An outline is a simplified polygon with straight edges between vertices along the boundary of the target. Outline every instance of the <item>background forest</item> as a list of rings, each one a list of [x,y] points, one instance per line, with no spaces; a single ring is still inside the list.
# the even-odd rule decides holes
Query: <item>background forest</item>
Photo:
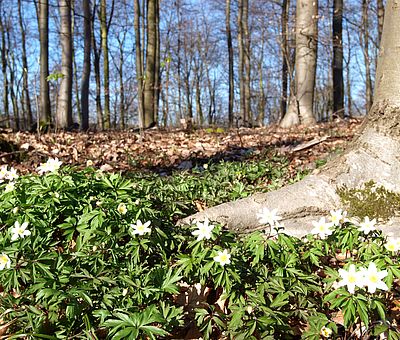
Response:
[[[76,122],[85,130],[91,126],[100,129],[122,129],[139,125],[144,128],[156,125],[167,127],[185,124],[203,125],[260,126],[279,122],[290,109],[290,100],[301,92],[301,79],[296,82],[297,65],[307,69],[314,68],[306,59],[315,54],[315,84],[310,83],[312,114],[317,121],[328,120],[335,116],[363,116],[371,107],[376,60],[384,14],[383,1],[355,0],[343,4],[343,0],[323,1],[302,0],[296,11],[296,1],[254,0],[174,0],[91,0],[2,0],[0,4],[1,58],[1,75],[2,99],[0,104],[2,125],[19,130],[35,129],[35,122],[59,128],[77,128]],[[308,122],[302,118],[282,121],[282,126]],[[306,39],[308,52],[300,51],[302,38]],[[312,73],[305,77],[313,78]]]

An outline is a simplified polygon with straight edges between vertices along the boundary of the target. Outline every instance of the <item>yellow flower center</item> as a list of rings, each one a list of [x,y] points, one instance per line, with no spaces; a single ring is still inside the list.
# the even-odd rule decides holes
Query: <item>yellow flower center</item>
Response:
[[[373,274],[371,275],[369,275],[369,279],[372,283],[376,283],[378,282],[378,278],[377,275]]]
[[[220,258],[221,262],[226,262],[228,258],[226,254],[221,254]]]
[[[139,225],[138,227],[137,225],[137,230],[140,231],[144,231],[145,228],[144,225]]]
[[[351,274],[348,278],[348,282],[351,283],[355,283],[357,279],[356,276],[352,275]]]
[[[8,261],[7,257],[3,255],[0,255],[0,263],[2,264],[6,264]]]

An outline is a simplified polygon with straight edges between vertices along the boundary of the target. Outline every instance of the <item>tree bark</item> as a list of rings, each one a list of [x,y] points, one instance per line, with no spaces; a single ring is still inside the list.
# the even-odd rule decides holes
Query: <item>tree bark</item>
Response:
[[[1,45],[1,63],[2,67],[3,85],[3,111],[6,121],[6,127],[10,127],[9,99],[8,94],[10,85],[8,80],[7,65],[7,51],[6,36],[6,32],[8,29],[3,22],[2,13],[0,16]]]
[[[141,15],[140,6],[139,0],[134,0],[134,24],[135,36],[136,68],[136,76],[138,92],[138,118],[140,127],[144,127],[144,120],[143,99],[143,67],[142,54],[141,35],[142,33],[140,27],[140,19]]]
[[[369,13],[368,8],[369,0],[362,0],[362,30],[363,51],[365,67],[366,87],[366,105],[365,109],[367,114],[370,111],[373,103],[373,91],[372,84],[370,63],[369,48]]]
[[[249,15],[249,0],[243,0],[243,15],[242,20],[243,28],[244,50],[244,85],[245,107],[245,113],[246,113],[244,122],[246,126],[252,126],[253,122],[253,116],[251,108],[251,64],[250,66],[251,58],[251,47],[249,27],[248,21]]]
[[[332,75],[333,75],[333,114],[338,116],[344,119],[344,93],[343,70],[343,44],[342,31],[343,9],[343,0],[334,0],[333,5],[333,26],[332,24],[333,32],[332,38],[333,50]]]
[[[49,54],[48,47],[48,36],[49,32],[48,27],[49,12],[48,9],[48,0],[40,0],[39,3],[39,18],[38,22],[39,26],[40,44],[40,97],[39,120],[39,124],[38,129],[42,126],[50,125],[51,115],[51,111],[48,80],[47,79],[49,75],[49,65],[48,60]]]
[[[110,107],[109,70],[109,60],[108,37],[107,10],[106,0],[101,0],[100,7],[100,18],[101,40],[102,44],[103,64],[103,78],[104,100],[104,129],[109,129],[111,126]]]
[[[62,77],[59,90],[56,123],[58,128],[66,129],[72,125],[72,72],[73,74],[72,65],[72,41],[71,18],[71,2],[68,0],[59,0],[60,22],[60,40],[62,51],[61,69]]]
[[[228,121],[229,127],[233,128],[234,120],[234,115],[233,111],[234,105],[234,59],[232,39],[231,26],[230,22],[231,18],[231,0],[226,0],[225,15],[225,19],[227,44],[228,52],[229,85],[228,114]]]
[[[23,112],[25,112],[26,118],[26,122],[25,128],[30,129],[32,124],[33,120],[29,88],[28,66],[26,48],[26,32],[25,27],[23,22],[21,6],[21,0],[18,0],[18,13],[20,32],[21,33],[22,63],[23,71],[22,69],[23,77],[23,88],[22,92],[23,102]]]
[[[246,232],[258,229],[266,229],[257,222],[256,213],[262,208],[277,209],[283,219],[286,233],[298,236],[302,236],[311,231],[311,221],[318,219],[322,216],[328,215],[330,210],[342,207],[336,189],[344,184],[349,188],[359,187],[371,180],[377,184],[385,186],[388,190],[400,192],[400,180],[398,175],[400,168],[399,152],[400,148],[400,128],[398,123],[400,118],[400,55],[398,47],[400,43],[400,7],[395,0],[388,0],[385,18],[377,69],[376,88],[373,107],[363,124],[360,132],[354,139],[343,154],[327,164],[321,171],[308,176],[301,181],[273,192],[257,194],[247,198],[214,207],[184,219],[179,223],[190,223],[193,219],[202,220],[207,216],[210,220],[221,222],[232,230],[239,232]],[[398,218],[394,217],[381,226],[387,232],[393,232],[399,235]]]
[[[289,14],[290,0],[283,0],[281,7],[281,42],[282,64],[282,71],[281,78],[282,76],[281,84],[282,82],[280,109],[281,118],[283,118],[286,113],[287,108],[288,96],[288,66],[290,55],[288,43],[288,20]]]
[[[239,93],[240,100],[239,102],[240,118],[242,121],[237,125],[244,125],[245,121],[247,121],[246,112],[245,88],[245,78],[244,53],[243,24],[243,0],[238,0],[238,34],[237,38],[238,48],[238,55],[239,61],[238,59],[239,81]]]
[[[378,25],[378,47],[380,44],[382,35],[384,19],[385,10],[384,7],[384,1],[382,0],[377,0],[377,7]]]
[[[71,4],[71,26],[72,48],[72,59],[73,84],[75,93],[76,101],[76,110],[78,118],[78,121],[82,121],[82,116],[81,105],[79,89],[78,76],[78,72],[76,60],[75,48],[74,44],[75,38],[74,40],[75,32],[75,0],[69,0]]]
[[[94,32],[95,32],[94,25],[96,9],[96,4],[93,8],[92,20],[91,25],[92,25],[91,36],[91,40],[93,48],[93,54],[94,58],[93,63],[95,76],[96,88],[96,105],[97,121],[97,125],[100,130],[103,130],[104,126],[104,122],[103,115],[101,99],[101,84],[100,65],[101,43],[99,48],[97,48],[96,40]]]
[[[156,16],[157,4],[157,0],[148,0],[147,17],[147,35],[146,58],[146,66],[144,88],[144,121],[143,128],[147,128],[153,126],[155,123],[155,114],[154,110],[156,75],[157,39],[157,21]]]
[[[288,111],[280,124],[283,127],[289,127],[295,124],[300,123],[307,126],[315,124],[316,122],[313,111],[315,82],[317,58],[317,35],[318,1],[310,0],[298,0],[296,7],[296,50],[295,73],[295,93],[291,96],[291,100]]]
[[[90,1],[86,0],[82,0],[82,4],[84,25],[84,56],[82,73],[81,84],[81,109],[82,113],[81,118],[81,127],[83,131],[87,131],[89,128],[89,89],[90,81],[91,59],[91,14]]]

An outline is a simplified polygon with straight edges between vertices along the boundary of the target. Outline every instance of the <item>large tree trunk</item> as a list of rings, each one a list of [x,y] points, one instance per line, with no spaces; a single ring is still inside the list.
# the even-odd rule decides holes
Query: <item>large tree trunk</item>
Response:
[[[224,204],[211,208],[180,221],[187,223],[194,219],[200,220],[207,216],[210,220],[222,222],[230,229],[240,232],[244,232],[262,228],[257,221],[256,213],[263,207],[278,210],[285,224],[287,233],[299,236],[308,233],[312,227],[310,222],[329,214],[329,210],[341,207],[341,203],[336,190],[338,186],[345,185],[350,188],[359,187],[366,182],[372,180],[378,185],[383,185],[389,190],[400,192],[400,162],[398,157],[400,148],[400,130],[398,122],[400,118],[400,54],[397,47],[400,46],[400,6],[395,5],[395,0],[388,0],[387,5],[390,11],[386,11],[381,47],[379,55],[376,82],[376,89],[373,106],[361,129],[361,133],[357,136],[342,155],[327,164],[320,173],[316,173],[308,176],[303,180],[273,192],[254,195],[248,198]],[[386,232],[399,232],[393,217],[384,226]]]
[[[382,35],[384,18],[385,11],[384,6],[384,1],[382,0],[377,0],[377,7],[378,25],[378,47],[380,44]]]
[[[140,27],[140,19],[141,15],[140,6],[139,0],[134,0],[134,19],[135,41],[135,45],[136,57],[135,61],[136,71],[136,77],[138,92],[138,116],[139,126],[142,127],[144,126],[143,105],[143,67],[142,54],[141,35],[142,33]]]
[[[95,33],[95,27],[94,25],[95,21],[96,5],[95,1],[93,8],[92,20],[91,25],[91,40],[93,48],[93,54],[94,58],[93,63],[95,76],[96,88],[96,103],[97,123],[98,129],[102,130],[104,126],[104,122],[103,115],[101,99],[101,84],[100,65],[101,43],[99,48],[97,47]]]
[[[110,102],[109,83],[110,85],[109,76],[109,60],[108,37],[108,32],[107,13],[106,0],[101,0],[100,7],[100,19],[101,39],[102,43],[103,63],[103,74],[104,80],[103,84],[104,90],[104,128],[108,130],[111,126],[110,111]]]
[[[245,122],[244,120],[246,126],[252,126],[253,122],[253,116],[251,108],[251,67],[250,63],[251,59],[251,48],[249,26],[248,22],[249,16],[249,0],[243,0],[243,15],[242,19],[243,29],[244,51],[244,85],[245,107]]]
[[[287,109],[288,94],[288,68],[290,55],[288,43],[288,22],[289,12],[290,0],[283,0],[281,7],[281,42],[282,64],[282,75],[281,73],[282,82],[280,108],[280,118],[284,117]]]
[[[234,119],[233,111],[234,99],[234,60],[231,27],[230,23],[231,17],[231,0],[226,0],[225,17],[226,23],[226,32],[228,52],[229,82],[229,88],[228,111],[228,117],[229,127],[233,127]]]
[[[56,122],[58,128],[65,129],[72,125],[72,47],[71,13],[71,2],[68,0],[59,0],[60,20],[61,23],[60,28],[60,40],[62,51],[61,72],[63,76],[61,82],[59,90]]]
[[[91,61],[90,62],[91,46],[91,14],[90,1],[82,0],[83,15],[84,25],[84,56],[82,73],[81,84],[81,128],[85,131],[89,129],[89,93]]]
[[[18,0],[18,12],[19,24],[21,35],[22,58],[23,88],[22,92],[23,104],[23,112],[25,112],[26,119],[25,124],[25,128],[30,129],[32,124],[32,113],[30,97],[29,89],[28,66],[26,50],[26,32],[25,27],[23,22],[21,6],[21,0]]]
[[[6,31],[9,27],[5,27],[0,14],[0,21],[1,41],[1,61],[3,81],[3,115],[5,116],[1,118],[6,120],[6,126],[9,127],[10,125],[9,103],[9,99],[8,95],[9,91],[9,85],[7,69],[7,54],[6,35]]]
[[[155,124],[155,114],[154,109],[156,77],[157,37],[157,26],[156,28],[157,20],[156,14],[157,8],[157,0],[150,0],[146,3],[148,4],[147,13],[147,35],[146,58],[146,66],[144,88],[144,115],[143,128],[148,128]]]
[[[315,124],[316,120],[313,113],[314,94],[317,56],[317,35],[318,1],[310,0],[298,0],[296,7],[296,50],[295,73],[295,92],[291,98],[288,111],[280,124],[283,127],[290,127],[298,122],[307,126]],[[299,119],[296,119],[296,114]]]
[[[366,88],[366,112],[368,113],[371,109],[373,102],[373,89],[371,76],[371,72],[369,50],[369,12],[368,8],[369,4],[369,0],[362,0],[362,27],[361,32],[362,36],[361,40],[363,41],[363,51],[365,68]]]
[[[344,118],[344,93],[343,70],[343,47],[342,30],[343,8],[343,0],[334,0],[333,7],[333,26],[332,24],[333,32],[332,38],[333,48],[333,60],[332,64],[333,84],[333,113],[339,117]]]
[[[39,18],[38,22],[39,26],[40,44],[40,106],[38,116],[39,114],[39,122],[40,126],[37,127],[48,125],[50,123],[51,115],[51,111],[48,80],[47,80],[49,73],[49,64],[48,60],[49,54],[48,47],[48,32],[49,34],[48,25],[49,14],[48,5],[48,0],[39,0],[39,6],[38,10]]]

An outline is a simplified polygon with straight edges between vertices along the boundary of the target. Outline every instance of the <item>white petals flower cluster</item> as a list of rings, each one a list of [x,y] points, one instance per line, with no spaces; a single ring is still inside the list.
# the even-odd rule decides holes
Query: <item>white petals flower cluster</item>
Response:
[[[348,293],[354,294],[356,287],[362,288],[366,287],[369,293],[373,294],[378,289],[384,290],[388,290],[388,286],[383,282],[383,278],[385,278],[388,274],[387,270],[378,271],[375,262],[370,262],[368,268],[361,268],[357,272],[355,265],[351,264],[347,270],[343,269],[339,269],[339,273],[342,279],[342,280],[338,282],[338,287],[347,286]]]
[[[359,223],[359,228],[357,229],[365,234],[369,234],[372,231],[376,230],[376,223],[377,223],[375,218],[371,220],[370,220],[368,216],[366,216],[363,222]]]
[[[41,164],[37,169],[40,175],[41,175],[47,172],[56,172],[61,167],[62,163],[58,158],[49,158],[46,163],[41,163]]]
[[[143,224],[141,221],[142,220],[138,220],[137,219],[136,224],[130,224],[130,227],[133,229],[132,232],[135,235],[139,235],[141,236],[147,233],[151,233],[151,228],[149,228],[149,227],[151,223],[152,222],[148,221]]]
[[[197,229],[192,232],[192,235],[197,236],[197,241],[201,241],[201,240],[205,239],[209,240],[212,236],[212,232],[215,226],[211,224],[210,223],[207,217],[203,222],[199,221],[196,222]]]
[[[125,215],[127,212],[127,208],[125,203],[120,203],[117,208],[117,210],[121,215]]]
[[[6,193],[11,192],[15,189],[15,182],[18,178],[19,176],[17,173],[16,169],[12,167],[8,170],[8,166],[7,165],[3,165],[0,169],[0,183],[2,183],[6,181],[10,181],[6,184],[4,192]]]
[[[330,338],[332,335],[333,331],[329,328],[325,326],[323,326],[320,331],[320,335],[324,338]]]
[[[320,239],[324,239],[333,233],[334,222],[326,222],[325,217],[323,217],[318,221],[313,221],[312,224],[315,227],[310,232],[314,235],[319,235]]]
[[[392,252],[396,252],[400,250],[400,239],[398,238],[389,238],[384,246],[387,250]]]
[[[261,224],[269,225],[271,229],[271,230],[275,231],[276,234],[280,231],[278,230],[284,229],[284,224],[279,221],[283,218],[282,217],[278,215],[277,209],[270,210],[264,207],[256,214],[258,219],[258,222]]]
[[[27,228],[29,223],[27,222],[20,224],[17,220],[14,225],[15,226],[11,228],[11,232],[12,236],[11,237],[11,241],[15,241],[19,238],[23,238],[26,236],[32,235],[31,234],[31,233]]]
[[[9,257],[4,253],[3,252],[0,256],[0,270],[7,269],[9,269],[11,265],[11,261]]]
[[[6,180],[11,181],[15,181],[19,177],[16,170],[12,166],[8,171],[8,167],[7,165],[3,165],[0,169],[0,183],[4,182]]]
[[[332,210],[330,211],[330,215],[329,217],[334,226],[338,226],[343,223],[348,222],[349,220],[347,217],[347,212],[342,210],[343,209],[340,209],[336,210]]]
[[[219,263],[221,266],[225,266],[226,264],[230,264],[231,262],[230,257],[231,259],[231,256],[226,248],[222,251],[218,251],[218,255],[213,258],[215,262]]]

